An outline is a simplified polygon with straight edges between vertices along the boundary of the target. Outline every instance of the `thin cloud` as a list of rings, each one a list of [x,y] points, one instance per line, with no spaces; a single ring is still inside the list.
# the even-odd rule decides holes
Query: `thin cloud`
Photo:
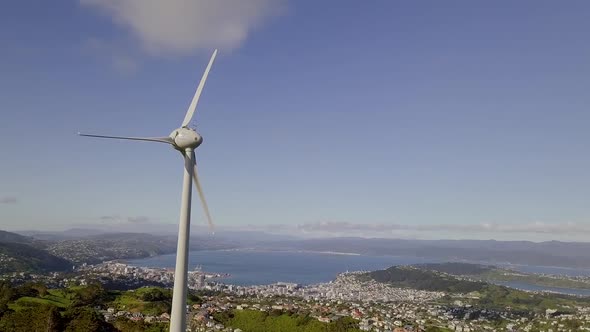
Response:
[[[133,223],[146,223],[151,221],[151,218],[144,216],[138,216],[136,217],[128,217],[127,220],[128,222]]]
[[[360,232],[365,233],[373,233],[377,234],[385,232],[405,232],[409,231],[418,232],[447,232],[470,233],[474,232],[481,233],[500,233],[556,234],[590,234],[590,224],[580,223],[548,223],[540,222],[517,224],[499,224],[493,223],[471,224],[444,224],[422,225],[386,224],[367,224],[343,222],[318,222],[299,225],[295,228],[299,231],[306,233],[324,233],[347,234],[353,235]]]
[[[12,196],[6,196],[4,197],[0,197],[0,204],[14,204],[18,203],[18,199],[16,197]]]
[[[120,220],[120,217],[116,215],[103,215],[105,216],[100,216],[99,219],[100,220],[103,222],[109,222],[116,221]]]
[[[121,74],[133,74],[138,70],[140,63],[137,56],[131,56],[132,52],[128,46],[124,46],[113,42],[109,42],[101,39],[92,37],[84,41],[81,46],[82,50],[84,53],[105,61],[108,61],[112,68]]]
[[[127,29],[141,44],[145,50],[154,55],[185,55],[201,49],[221,48],[226,49],[234,49],[243,43],[252,30],[269,18],[280,14],[284,11],[285,0],[165,0],[80,0],[81,4],[90,8],[96,9],[109,16],[114,23]]]
[[[113,67],[119,72],[126,74],[135,73],[139,66],[137,61],[133,58],[127,55],[123,54],[116,54],[111,57]]]
[[[115,223],[119,224],[124,223],[131,223],[135,224],[142,223],[148,223],[153,221],[153,219],[149,217],[145,216],[131,216],[123,217],[119,215],[105,215],[99,217],[99,220],[104,223]]]

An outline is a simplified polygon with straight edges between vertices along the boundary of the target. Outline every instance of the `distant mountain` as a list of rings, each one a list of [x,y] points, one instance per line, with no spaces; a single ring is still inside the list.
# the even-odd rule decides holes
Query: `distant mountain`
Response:
[[[254,244],[262,242],[271,241],[290,241],[297,240],[301,239],[295,236],[280,234],[273,234],[261,231],[241,230],[235,230],[221,229],[218,231],[216,231],[215,236],[221,239],[230,240],[246,244]]]
[[[422,270],[435,271],[445,273],[458,276],[469,276],[480,275],[484,273],[492,271],[497,269],[496,267],[477,264],[473,264],[456,262],[449,262],[447,263],[419,264],[412,265]]]
[[[17,231],[16,233],[29,237],[31,237],[39,240],[52,241],[58,241],[70,239],[74,239],[89,236],[105,233],[105,231],[94,229],[77,228],[73,228],[63,231]]]
[[[105,234],[117,234],[138,233],[138,228],[144,234],[160,236],[177,236],[177,224],[162,224],[146,223],[139,225],[121,225],[109,227],[95,225],[88,228],[73,228],[62,231],[32,231],[30,230],[18,231],[16,233],[39,240],[58,241],[85,238]],[[263,231],[241,230],[222,228],[216,229],[213,237],[211,230],[207,227],[196,225],[191,226],[191,234],[201,237],[208,238],[212,238],[224,242],[239,243],[244,246],[248,246],[262,242],[275,241],[298,240],[299,238],[294,236],[281,234],[271,234]]]
[[[515,264],[580,268],[590,268],[590,243],[573,243],[553,241],[537,243],[525,241],[463,240],[413,240],[368,238],[326,238],[322,239],[296,240],[292,241],[280,241],[261,243],[259,247],[266,249],[321,251],[346,252],[373,255],[387,255],[410,256],[446,261],[455,261],[478,262],[496,264]]]

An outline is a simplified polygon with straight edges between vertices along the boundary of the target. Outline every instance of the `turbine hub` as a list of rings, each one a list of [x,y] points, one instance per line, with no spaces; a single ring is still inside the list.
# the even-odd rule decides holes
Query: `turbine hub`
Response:
[[[170,136],[174,141],[174,145],[177,149],[182,150],[189,148],[195,149],[201,144],[203,140],[202,136],[198,133],[194,129],[186,127],[182,127],[173,131]]]

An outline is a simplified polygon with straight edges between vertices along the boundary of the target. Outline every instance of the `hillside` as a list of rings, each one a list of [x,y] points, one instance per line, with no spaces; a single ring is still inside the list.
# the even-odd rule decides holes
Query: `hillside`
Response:
[[[546,287],[556,287],[576,289],[590,289],[590,278],[581,278],[583,277],[572,278],[564,276],[556,276],[533,274],[526,273],[493,266],[489,266],[476,264],[462,263],[438,263],[434,264],[418,264],[414,266],[420,269],[445,273],[463,278],[468,278],[474,280],[484,281],[493,283],[515,281],[523,282]]]
[[[101,234],[60,241],[55,242],[48,246],[47,250],[54,255],[67,259],[77,264],[85,263],[92,264],[99,263],[105,261],[119,259],[129,259],[140,258],[173,253],[176,251],[177,241],[176,236],[162,236],[140,233],[113,233],[109,234]],[[233,247],[227,243],[214,238],[204,237],[191,237],[190,250],[200,250],[223,249]]]
[[[147,234],[122,233],[120,234],[104,234],[76,239],[60,241],[54,243],[49,246],[47,250],[54,255],[67,259],[77,264],[86,263],[93,264],[109,260],[129,258],[139,258],[174,252],[175,248],[175,240]]]
[[[5,243],[5,242],[16,243],[21,243],[30,244],[34,242],[34,239],[31,237],[21,235],[16,233],[0,230],[0,242]]]
[[[4,248],[0,254],[1,272],[33,272],[52,271],[53,266],[58,270],[63,270],[64,262],[68,262],[67,268],[84,263],[93,264],[109,260],[142,258],[158,255],[175,253],[177,242],[176,235],[156,235],[141,233],[95,233],[91,230],[72,230],[65,232],[21,232],[32,236],[27,236],[10,232],[0,231],[0,241]],[[190,250],[203,250],[226,249],[236,247],[235,241],[230,241],[209,236],[192,236]],[[45,260],[49,264],[41,264]]]
[[[62,258],[53,255],[43,250],[21,243],[0,242],[0,274],[12,272],[37,272],[64,271],[69,269],[72,267],[72,263]]]

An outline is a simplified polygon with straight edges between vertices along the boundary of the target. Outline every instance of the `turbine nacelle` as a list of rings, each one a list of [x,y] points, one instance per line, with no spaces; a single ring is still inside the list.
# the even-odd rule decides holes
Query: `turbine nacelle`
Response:
[[[183,151],[189,148],[194,150],[201,144],[203,140],[202,136],[193,129],[188,127],[182,127],[175,130],[171,133],[169,137],[173,140],[173,144],[176,149]]]

